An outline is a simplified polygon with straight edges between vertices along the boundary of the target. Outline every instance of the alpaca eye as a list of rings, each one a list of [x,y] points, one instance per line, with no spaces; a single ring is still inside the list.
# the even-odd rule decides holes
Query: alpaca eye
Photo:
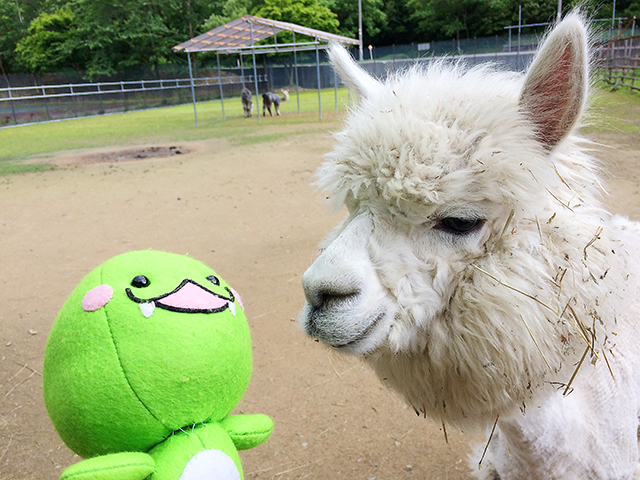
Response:
[[[134,277],[131,282],[131,286],[138,288],[144,288],[149,286],[150,285],[150,281],[149,280],[146,276],[142,275],[137,275],[139,276]]]
[[[219,280],[216,276],[212,275],[209,276],[205,278],[215,285],[220,285],[220,281]]]
[[[437,224],[436,228],[446,231],[453,234],[460,235],[471,233],[481,227],[485,220],[474,218],[470,219],[451,217],[446,217]]]

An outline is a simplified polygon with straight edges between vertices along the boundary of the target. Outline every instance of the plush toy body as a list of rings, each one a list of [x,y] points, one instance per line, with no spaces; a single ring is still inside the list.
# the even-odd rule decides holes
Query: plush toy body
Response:
[[[235,480],[244,478],[237,450],[253,447],[265,441],[272,431],[272,421],[264,415],[228,415],[242,398],[251,374],[251,345],[248,326],[238,294],[205,265],[187,257],[162,252],[143,251],[127,253],[111,259],[85,277],[64,305],[52,329],[45,354],[43,377],[45,403],[56,429],[67,445],[86,460],[66,469],[61,478],[79,480],[196,480]]]

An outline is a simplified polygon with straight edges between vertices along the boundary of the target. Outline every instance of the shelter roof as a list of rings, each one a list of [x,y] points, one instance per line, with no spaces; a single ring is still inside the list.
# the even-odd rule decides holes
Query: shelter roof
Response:
[[[195,52],[214,51],[221,53],[238,53],[248,50],[260,50],[260,53],[283,52],[287,51],[312,49],[322,42],[332,41],[357,45],[361,44],[358,40],[305,27],[291,23],[267,19],[250,15],[246,15],[173,47],[175,51]],[[302,42],[289,44],[261,45],[254,45],[260,41],[275,35],[283,31],[290,31],[314,38],[314,42]]]

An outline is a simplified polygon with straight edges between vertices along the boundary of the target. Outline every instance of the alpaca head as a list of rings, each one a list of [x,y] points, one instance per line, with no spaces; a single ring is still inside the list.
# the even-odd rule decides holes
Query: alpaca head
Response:
[[[287,89],[282,89],[281,91],[283,96],[282,99],[283,101],[287,101],[289,98],[289,90]]]
[[[583,113],[588,87],[588,50],[584,21],[573,13],[550,33],[524,78],[489,67],[467,69],[442,62],[404,72],[380,82],[362,71],[343,48],[334,45],[329,53],[334,67],[360,100],[337,135],[337,145],[319,171],[320,185],[328,191],[337,209],[345,205],[349,215],[326,242],[324,250],[302,278],[307,302],[300,317],[304,331],[335,349],[367,357],[381,377],[403,393],[416,410],[461,424],[468,418],[494,421],[496,414],[521,405],[539,385],[584,351],[572,318],[559,310],[589,286],[583,280],[596,256],[581,259],[572,245],[586,245],[605,215],[599,207],[591,159],[583,152],[573,132]]]

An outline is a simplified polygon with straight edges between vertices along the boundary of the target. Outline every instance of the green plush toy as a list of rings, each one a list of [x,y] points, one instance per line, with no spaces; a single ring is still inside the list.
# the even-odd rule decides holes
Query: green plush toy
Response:
[[[228,415],[240,401],[249,382],[251,371],[251,346],[249,329],[238,294],[205,265],[188,257],[158,251],[136,251],[112,258],[86,276],[67,300],[53,326],[45,352],[43,376],[45,402],[55,427],[65,443],[85,460],[68,468],[62,475],[62,480],[238,480],[244,478],[237,450],[253,447],[267,440],[274,426],[266,415]]]

